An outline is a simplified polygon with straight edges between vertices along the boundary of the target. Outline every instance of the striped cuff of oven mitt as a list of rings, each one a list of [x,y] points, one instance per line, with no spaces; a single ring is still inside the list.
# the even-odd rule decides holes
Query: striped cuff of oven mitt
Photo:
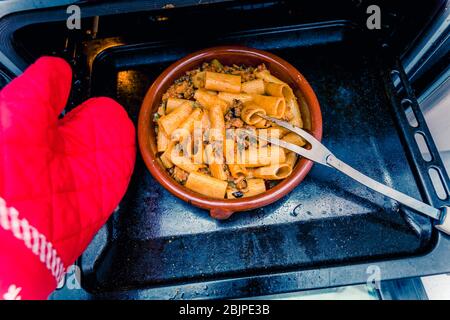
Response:
[[[0,197],[0,299],[10,300],[31,299],[46,299],[51,292],[55,289],[58,283],[64,275],[65,268],[57,252],[43,234],[42,234],[25,219],[20,217],[20,213],[15,209],[7,206],[4,200]]]

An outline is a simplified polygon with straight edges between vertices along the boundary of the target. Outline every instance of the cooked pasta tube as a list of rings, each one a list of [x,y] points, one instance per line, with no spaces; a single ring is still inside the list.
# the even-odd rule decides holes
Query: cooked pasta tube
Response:
[[[193,77],[192,75],[192,80],[194,87],[198,89],[199,88],[203,88],[205,85],[205,72],[203,71],[201,72],[197,72]]]
[[[210,123],[209,116],[208,112],[203,112],[202,116],[200,122],[201,120],[201,127],[205,130],[209,129],[211,125]]]
[[[216,149],[215,151],[213,144],[209,144],[205,146],[204,154],[205,158],[204,157],[204,162],[208,164],[210,169],[211,175],[216,178],[223,181],[227,180],[227,175],[224,166],[223,156],[221,152],[217,152],[220,154],[216,156]]]
[[[168,114],[161,117],[158,121],[159,127],[163,129],[166,135],[170,136],[173,131],[179,127],[182,122],[188,118],[191,113],[193,108],[191,103],[185,102],[182,104],[172,112]]]
[[[242,92],[248,93],[251,94],[264,94],[265,92],[265,85],[263,80],[261,79],[256,79],[254,80],[253,80],[242,83],[241,88],[242,86]]]
[[[227,175],[224,168],[223,163],[223,152],[225,136],[225,122],[222,110],[219,106],[213,106],[209,111],[209,121],[211,122],[210,137],[214,144],[207,145],[211,148],[213,153],[213,157],[214,161],[209,166],[211,171],[211,175],[215,178],[222,180],[227,180]],[[214,150],[214,147],[222,149],[222,150]],[[216,151],[220,154],[216,157]]]
[[[270,122],[268,122],[268,121],[264,119],[260,121],[255,124],[254,125],[255,128],[260,129],[266,128],[270,127]]]
[[[305,145],[306,143],[306,141],[300,136],[292,132],[284,136],[281,140],[283,140],[283,141],[297,145],[301,147]]]
[[[286,155],[286,159],[285,163],[291,167],[291,169],[293,169],[296,163],[298,157],[296,153],[294,152],[288,152]]]
[[[286,103],[286,110],[289,110],[292,116],[292,118],[288,120],[292,124],[303,128],[303,123],[299,106],[295,95],[293,92],[292,88],[282,81],[266,72],[261,73],[265,79],[265,89],[266,93],[275,96],[284,96]]]
[[[277,180],[284,179],[289,176],[292,172],[292,170],[291,166],[285,163],[280,163],[278,164],[274,164],[257,168],[251,170],[254,177],[271,180]]]
[[[160,158],[161,161],[164,167],[168,169],[173,167],[174,165],[169,158],[168,158],[163,154],[165,153],[163,153]]]
[[[204,149],[203,145],[204,137],[204,133],[210,129],[210,123],[209,116],[208,112],[202,112],[202,116],[201,116],[200,120],[194,122],[193,139],[193,159],[194,163],[204,163]]]
[[[221,99],[220,96],[211,93],[205,90],[201,89],[200,89],[195,92],[194,97],[204,108],[209,109],[214,106],[219,106],[222,110],[223,113],[225,113],[228,106],[227,102]]]
[[[173,167],[173,163],[171,160],[171,155],[176,142],[172,141],[170,141],[165,151],[161,154],[160,158],[162,163],[165,168],[169,168]]]
[[[216,163],[212,163],[209,165],[211,174],[213,177],[223,181],[226,181],[227,179],[227,175],[224,168],[224,164]]]
[[[206,71],[205,76],[205,89],[219,91],[224,92],[239,93],[241,90],[241,76],[222,73],[219,73]]]
[[[272,146],[259,148],[251,147],[245,150],[241,153],[237,152],[237,164],[244,166],[249,168],[254,167],[266,166],[271,164],[284,163],[285,161],[285,153],[284,149],[274,146]]]
[[[159,129],[157,135],[157,152],[163,152],[166,150],[169,143],[169,139],[162,129]]]
[[[204,158],[204,150],[202,132],[201,128],[197,129],[198,128],[194,129],[193,140],[193,152],[192,159],[193,157],[193,162],[197,164],[201,164],[205,163]]]
[[[215,143],[206,144],[204,148],[204,153],[203,162],[209,165],[214,164],[220,164],[220,165],[224,164],[222,147],[221,143],[213,142]]]
[[[183,103],[187,102],[191,104],[193,107],[194,101],[189,100],[185,99],[173,98],[168,98],[166,104],[165,112],[167,114],[173,111],[183,104]]]
[[[266,190],[266,188],[265,183],[263,179],[254,178],[252,179],[247,179],[247,187],[248,191],[244,194],[244,197],[248,197],[260,194],[265,192]]]
[[[188,119],[183,122],[180,126],[180,128],[183,128],[188,130],[191,132],[192,132],[194,128],[194,124],[196,121],[200,121],[203,115],[203,110],[200,108],[194,108],[193,112],[191,114]]]
[[[286,97],[286,96],[289,92],[290,88],[287,84],[283,83],[264,82],[265,86],[265,92],[267,95],[279,97]]]
[[[198,171],[201,168],[205,167],[205,165],[195,163],[188,157],[180,155],[174,155],[172,154],[171,160],[174,165],[180,168],[189,173]]]
[[[281,131],[277,128],[271,127],[267,128],[258,129],[256,132],[258,137],[263,137],[261,138],[267,137],[279,139],[281,135]],[[269,142],[264,139],[259,139],[259,147],[263,147],[267,145]]]
[[[280,134],[279,136],[280,138],[284,136],[289,133],[291,132],[289,130],[275,124],[271,124],[273,125],[269,128],[273,128],[279,130]]]
[[[257,78],[265,80],[265,93],[275,96],[284,96],[286,103],[286,108],[290,110],[294,118],[290,120],[291,125],[292,124],[303,128],[303,124],[299,107],[295,96],[291,87],[290,87],[284,82],[272,75],[270,73],[268,70],[263,70],[263,71],[256,73]]]
[[[244,167],[240,165],[236,164],[228,164],[228,167],[231,174],[233,178],[238,178],[242,176],[246,176],[248,173],[247,169]]]
[[[225,197],[226,191],[228,184],[226,181],[223,181],[198,172],[191,172],[189,175],[185,185],[188,189],[213,198],[222,199]]]
[[[206,144],[204,147],[203,157],[202,162],[207,164],[208,165],[216,161],[214,150],[212,145],[210,144]]]
[[[214,106],[209,109],[209,110],[210,130],[209,136],[211,141],[224,141],[225,133],[225,124],[224,115],[221,108],[218,106]]]
[[[274,127],[269,127],[271,128],[262,129],[258,129],[257,131],[257,135],[259,136],[263,136],[267,137],[268,136],[274,138],[280,138],[281,134],[281,132],[278,128]],[[261,143],[261,140],[260,141]]]
[[[224,115],[220,106],[212,106],[208,111],[211,129],[225,130],[225,124]]]
[[[252,95],[253,99],[253,102],[261,107],[266,110],[267,115],[277,118],[282,118],[285,112],[286,106],[285,98],[281,97],[276,97],[260,95]]]
[[[180,141],[184,139],[192,133],[194,129],[194,124],[195,122],[200,120],[203,114],[203,111],[199,108],[194,108],[194,109],[187,119],[184,120],[177,129],[173,131],[171,136],[171,140]]]
[[[192,154],[193,144],[191,139],[186,139],[183,143],[179,143],[175,141],[170,142],[169,152],[166,152],[162,155],[166,157],[164,158],[169,158],[171,163],[176,166],[188,172],[193,172],[197,171],[201,168],[206,167],[202,162],[198,163],[195,163],[192,158]]]
[[[289,87],[285,94],[286,104],[286,106],[290,111],[292,115],[292,119],[288,121],[294,125],[299,127],[303,127],[303,122],[302,120],[300,108],[298,104],[297,99],[293,92],[291,88]]]
[[[227,136],[225,140],[225,159],[227,164],[235,164],[236,162],[235,148],[237,148],[234,136],[230,136],[230,137]]]
[[[266,110],[263,108],[255,104],[250,103],[246,105],[245,106],[241,112],[241,119],[246,123],[250,125],[255,125],[263,120],[265,123],[265,119],[257,115],[260,113],[264,115],[266,115]]]
[[[271,74],[269,70],[264,70],[259,72],[258,72],[255,74],[257,78],[262,79],[267,82],[270,82],[283,84],[286,83],[282,81],[276,77]]]
[[[228,106],[231,106],[234,100],[238,100],[244,103],[246,103],[252,101],[253,97],[251,95],[244,93],[233,93],[223,92],[219,92],[218,95],[219,98],[227,102]]]

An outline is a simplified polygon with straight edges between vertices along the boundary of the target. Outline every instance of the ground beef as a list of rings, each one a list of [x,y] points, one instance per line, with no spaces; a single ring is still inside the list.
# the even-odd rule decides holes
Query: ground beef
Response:
[[[171,86],[169,88],[164,94],[162,98],[163,102],[167,101],[167,99],[172,98],[188,99],[192,99],[195,91],[192,81],[191,77],[188,75],[186,75],[176,80],[174,84]]]
[[[256,67],[256,68],[251,66],[247,67],[242,65],[240,66],[236,65],[230,66],[224,66],[223,68],[223,72],[230,74],[236,75],[240,75],[241,77],[241,82],[245,82],[253,80],[257,79],[256,78],[256,72],[262,71],[267,69],[265,65],[266,64],[261,64]]]
[[[200,173],[207,174],[207,175],[211,175],[211,174],[210,170],[208,166],[201,168],[197,171]]]
[[[234,100],[232,105],[229,110],[225,115],[224,120],[225,118],[225,123],[226,129],[233,128],[241,128],[244,126],[244,122],[242,121],[240,117],[243,106],[243,105],[242,101],[238,100]]]
[[[186,72],[186,75],[192,78],[193,77],[199,72],[202,70],[199,68],[191,70],[190,70]]]
[[[244,106],[243,102],[240,100],[234,99],[231,107],[230,110],[233,117],[240,117],[241,115],[242,110]]]
[[[223,72],[224,68],[218,60],[213,60],[210,62],[204,62],[201,67],[202,72],[203,71],[216,72]]]
[[[233,128],[241,128],[244,124],[244,122],[239,118],[233,118],[226,122],[226,129]]]

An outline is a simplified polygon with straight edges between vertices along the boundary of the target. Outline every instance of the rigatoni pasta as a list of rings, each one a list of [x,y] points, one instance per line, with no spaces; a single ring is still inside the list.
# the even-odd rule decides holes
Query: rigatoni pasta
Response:
[[[293,169],[296,163],[298,157],[297,154],[291,151],[286,154],[286,159],[285,163],[291,167],[291,169]]]
[[[243,92],[250,94],[264,94],[265,92],[265,84],[263,80],[261,79],[256,79],[254,80],[253,80],[242,83],[241,87]]]
[[[221,73],[215,72],[210,72],[208,70],[205,74],[205,89],[216,91],[238,93],[241,91],[241,78],[240,76]]]
[[[233,93],[223,92],[219,92],[217,96],[222,100],[223,100],[227,103],[228,107],[232,106],[235,100],[241,101],[242,103],[246,103],[252,101],[253,97],[249,94],[245,93]]]
[[[186,102],[190,103],[193,107],[194,103],[194,101],[189,100],[185,99],[173,98],[168,98],[167,101],[165,109],[165,111],[167,114],[173,111],[179,107],[181,105]]]
[[[290,88],[287,84],[283,83],[277,83],[265,82],[263,81],[266,94],[277,97],[286,97]]]
[[[256,148],[248,148],[243,152],[238,154],[237,158],[237,162],[243,165],[244,167],[251,168],[270,165],[271,164],[280,163],[284,163],[286,159],[285,153],[284,149],[276,146],[266,146],[268,147]]]
[[[209,138],[210,143],[207,147],[212,150],[206,153],[213,155],[209,157],[210,161],[209,167],[212,176],[218,179],[223,180],[227,180],[227,175],[225,171],[223,155],[223,144],[225,132],[225,126],[223,110],[220,106],[212,106],[209,110],[209,115],[211,127]]]
[[[301,127],[303,122],[296,96],[289,85],[271,74],[264,65],[254,66],[224,66],[216,59],[196,69],[189,71],[175,82],[163,95],[161,105],[153,118],[157,125],[157,149],[161,163],[175,180],[192,191],[217,199],[235,199],[254,196],[263,193],[275,184],[269,181],[280,181],[290,176],[298,160],[296,154],[256,137],[269,135],[303,147],[306,143],[301,137],[282,129],[259,116],[266,115],[282,119]]]
[[[302,146],[306,145],[306,141],[300,136],[292,132],[287,134],[281,139],[284,140],[286,142],[297,145],[301,147],[304,147]]]
[[[169,139],[167,135],[164,131],[160,129],[157,133],[157,150],[158,152],[162,152],[166,151],[167,148],[169,143]]]
[[[286,103],[284,97],[271,96],[261,95],[253,95],[252,100],[255,104],[260,106],[265,109],[267,115],[277,118],[282,118],[285,113],[286,107]]]
[[[187,188],[210,197],[215,198],[224,199],[228,185],[227,182],[214,178],[202,173],[196,172],[191,172],[188,177],[185,185]]]
[[[170,137],[171,133],[179,127],[183,121],[187,119],[191,113],[193,108],[191,103],[185,102],[182,104],[172,112],[165,115],[161,117],[158,121],[158,125],[160,129],[164,130],[164,133]]]
[[[251,178],[247,180],[247,188],[248,190],[244,193],[234,188],[228,188],[227,191],[227,198],[230,199],[234,199],[242,197],[249,197],[257,195],[263,193],[267,190],[266,184],[264,179],[255,178]]]
[[[245,167],[245,166],[237,164],[228,164],[228,167],[232,177],[237,178],[244,177],[248,176],[248,171]]]
[[[223,112],[225,112],[225,111],[228,106],[226,102],[216,95],[206,90],[200,89],[199,89],[195,92],[194,97],[198,102],[201,105],[205,108],[209,109],[214,106],[220,106]]]
[[[254,177],[272,180],[279,180],[284,179],[289,176],[292,172],[292,169],[290,165],[285,163],[276,163],[278,164],[274,164],[267,166],[259,167],[251,170],[253,178]]]
[[[250,103],[244,107],[241,112],[241,117],[244,122],[250,125],[256,125],[257,123],[264,122],[264,124],[266,120],[257,115],[260,114],[266,115],[267,114],[265,109],[256,104],[252,104]]]

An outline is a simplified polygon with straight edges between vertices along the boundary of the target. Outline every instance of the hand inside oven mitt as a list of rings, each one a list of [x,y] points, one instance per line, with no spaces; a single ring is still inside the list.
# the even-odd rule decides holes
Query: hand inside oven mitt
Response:
[[[68,113],[61,120],[57,120],[68,99],[72,78],[70,66],[61,58],[43,57],[27,69],[24,74],[14,80],[0,92],[0,299],[46,299],[63,275],[65,269],[75,261],[117,206],[125,192],[131,177],[135,159],[135,134],[134,127],[125,110],[116,102],[108,98],[92,98]]]

